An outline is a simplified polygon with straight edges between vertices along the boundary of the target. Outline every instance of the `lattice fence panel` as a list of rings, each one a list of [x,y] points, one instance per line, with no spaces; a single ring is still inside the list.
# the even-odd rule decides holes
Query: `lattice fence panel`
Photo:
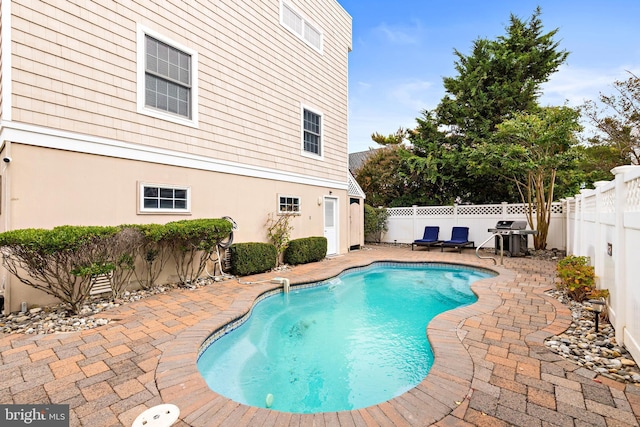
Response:
[[[615,213],[615,203],[616,197],[615,187],[606,191],[601,194],[602,205],[601,212],[604,213]]]
[[[502,212],[502,205],[462,205],[457,207],[457,211],[459,215],[500,215]]]
[[[528,212],[528,206],[523,204],[514,204],[512,205],[508,205],[507,208],[507,214],[510,215],[526,215]],[[535,212],[535,205],[533,208],[534,214]]]
[[[388,209],[389,215],[389,217],[397,218],[408,217],[412,217],[413,215],[413,208],[390,208]]]
[[[589,213],[595,213],[596,211],[596,198],[594,194],[593,196],[589,196],[583,199],[583,211]]]
[[[416,212],[417,216],[434,216],[453,215],[455,209],[451,206],[436,206],[432,207],[417,207]]]
[[[626,210],[629,212],[640,212],[640,177],[630,181],[626,183],[627,191]]]

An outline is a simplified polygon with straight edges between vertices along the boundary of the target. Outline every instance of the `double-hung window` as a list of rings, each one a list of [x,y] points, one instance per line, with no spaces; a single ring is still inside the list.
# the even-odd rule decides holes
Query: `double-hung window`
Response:
[[[140,205],[139,210],[143,213],[190,213],[190,188],[177,186],[140,183]]]
[[[193,126],[197,124],[197,56],[195,52],[139,26],[138,41],[139,45],[138,60],[138,110],[142,113]]]
[[[306,108],[303,108],[303,154],[309,154],[317,156],[322,156],[322,116]]]

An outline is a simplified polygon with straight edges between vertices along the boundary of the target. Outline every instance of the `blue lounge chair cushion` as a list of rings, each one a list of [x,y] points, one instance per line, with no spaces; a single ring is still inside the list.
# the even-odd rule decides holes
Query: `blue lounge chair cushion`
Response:
[[[438,239],[439,231],[439,226],[426,226],[424,230],[423,237],[422,239],[416,239],[412,244],[412,251],[414,248],[414,246],[426,246],[427,248],[430,246],[441,243],[442,241]]]
[[[451,239],[446,241],[442,242],[442,251],[446,247],[453,247],[458,248],[460,252],[463,246],[474,246],[474,242],[468,240],[469,228],[467,227],[453,227]]]
[[[439,231],[439,227],[437,226],[426,226],[424,230],[423,237],[424,238],[415,240],[417,242],[434,242],[438,240]]]

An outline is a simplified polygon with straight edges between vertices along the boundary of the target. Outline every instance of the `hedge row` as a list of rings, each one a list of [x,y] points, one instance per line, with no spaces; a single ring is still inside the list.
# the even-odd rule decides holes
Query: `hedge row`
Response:
[[[166,224],[124,225],[113,227],[81,226],[63,226],[50,229],[24,229],[0,233],[0,246],[2,250],[4,267],[22,282],[56,297],[77,313],[89,298],[93,279],[96,275],[111,274],[113,298],[121,297],[133,275],[142,288],[154,286],[167,261],[173,257],[179,281],[184,284],[197,280],[203,274],[207,262],[218,244],[230,238],[232,223],[224,219],[197,219],[172,222]],[[277,265],[277,250],[271,243],[234,243],[230,248],[232,275],[243,276],[269,271]],[[302,264],[322,260],[327,253],[327,240],[323,237],[309,237],[290,241],[284,253],[284,261],[291,265]]]
[[[243,276],[265,272],[277,267],[277,249],[273,244],[267,243],[250,242],[233,244],[230,248],[231,268],[231,273],[237,276]],[[326,256],[327,248],[327,240],[323,237],[309,237],[291,240],[284,252],[283,256],[285,264],[295,265],[313,262],[322,260]]]
[[[57,297],[77,313],[89,297],[93,276],[111,273],[113,297],[118,297],[125,289],[132,275],[136,276],[142,287],[152,286],[168,257],[173,257],[176,262],[178,278],[184,283],[195,280],[202,274],[207,260],[217,243],[229,237],[233,225],[225,219],[197,219],[172,222],[162,225],[125,225],[114,227],[80,226],[62,226],[51,229],[23,229],[0,233],[0,246],[2,250],[4,266],[23,283]],[[143,266],[141,272],[136,271],[136,264]]]

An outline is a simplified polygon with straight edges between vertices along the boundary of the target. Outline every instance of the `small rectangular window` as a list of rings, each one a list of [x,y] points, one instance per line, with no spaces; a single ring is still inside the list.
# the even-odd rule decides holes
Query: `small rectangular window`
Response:
[[[140,184],[140,212],[169,213],[190,213],[190,188],[148,184]]]
[[[300,198],[294,196],[278,195],[279,202],[278,207],[278,213],[291,213],[298,214],[301,212],[300,207]]]

